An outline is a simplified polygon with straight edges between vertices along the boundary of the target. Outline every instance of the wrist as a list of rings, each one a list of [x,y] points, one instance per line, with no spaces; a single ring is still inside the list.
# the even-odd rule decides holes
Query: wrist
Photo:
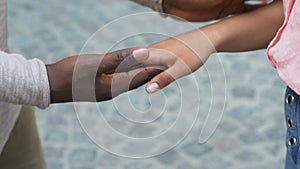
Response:
[[[180,35],[176,37],[179,40],[190,50],[199,57],[201,64],[201,65],[204,64],[209,57],[212,53],[216,52],[214,44],[211,40],[212,36],[208,31],[204,31],[200,29],[196,29],[196,30],[191,31]]]
[[[210,50],[211,54],[220,51],[220,47],[222,43],[222,37],[219,32],[215,29],[213,29],[213,26],[215,25],[210,25],[200,28],[200,30],[204,35],[206,38],[208,42],[209,44],[210,42]]]
[[[69,79],[72,79],[72,75],[71,78],[67,78],[63,77],[63,76],[65,72],[64,71],[59,69],[61,67],[56,65],[58,64],[56,63],[53,64],[46,64],[47,74],[48,74],[48,78],[50,89],[50,103],[54,103],[69,102],[72,97],[72,92],[71,87],[69,88],[65,87],[68,86],[65,84],[70,84]]]
[[[53,90],[56,88],[57,84],[56,86],[57,80],[55,78],[55,74],[53,68],[53,64],[46,64],[46,68],[48,76],[49,85],[50,89],[50,103],[55,103],[56,97],[54,93],[53,94]]]

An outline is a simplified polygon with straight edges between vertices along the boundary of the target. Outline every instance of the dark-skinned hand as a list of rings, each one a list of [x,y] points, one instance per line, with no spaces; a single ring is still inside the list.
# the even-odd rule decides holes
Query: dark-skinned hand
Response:
[[[253,0],[249,1],[243,0],[163,0],[162,7],[158,7],[153,0],[130,0],[142,5],[147,6],[155,10],[160,8],[163,9],[165,13],[173,15],[185,19],[189,21],[206,21],[223,18],[229,15],[234,14],[244,13],[255,9],[262,6],[266,5],[271,0]]]
[[[145,67],[140,63],[148,58],[148,51],[143,48],[135,49],[126,49],[106,54],[87,54],[71,56],[53,64],[46,65],[50,85],[51,103],[57,103],[79,101],[105,101],[117,96],[122,93],[136,88],[147,82],[156,75],[162,72],[164,68],[160,66],[151,66]]]

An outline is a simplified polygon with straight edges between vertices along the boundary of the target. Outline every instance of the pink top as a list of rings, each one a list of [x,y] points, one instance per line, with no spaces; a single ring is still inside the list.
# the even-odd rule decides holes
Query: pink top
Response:
[[[269,45],[267,53],[270,61],[272,65],[276,68],[281,79],[292,89],[298,94],[300,95],[300,1],[292,0],[283,0],[284,6],[285,20],[282,26],[278,31],[275,37]]]

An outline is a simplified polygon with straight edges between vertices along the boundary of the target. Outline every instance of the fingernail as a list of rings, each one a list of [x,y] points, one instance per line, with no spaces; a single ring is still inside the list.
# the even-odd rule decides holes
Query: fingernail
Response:
[[[134,58],[139,62],[145,61],[148,57],[148,50],[145,48],[139,48],[141,49],[134,50],[132,54],[133,54]]]
[[[154,93],[160,89],[158,83],[153,83],[149,85],[149,87],[148,85],[146,89],[148,93]]]

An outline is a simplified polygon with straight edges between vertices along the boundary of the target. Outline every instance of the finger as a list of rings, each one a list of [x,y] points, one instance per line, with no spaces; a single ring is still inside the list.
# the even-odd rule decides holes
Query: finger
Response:
[[[154,77],[160,73],[161,73],[167,68],[163,66],[152,66],[150,67],[146,67],[142,69],[141,70],[140,72],[135,75],[133,74],[135,74],[134,70],[131,72],[129,72],[129,76],[133,77],[131,82],[130,85],[130,90],[134,89],[148,82]]]
[[[160,66],[150,66],[152,67],[148,67],[136,69],[129,72],[125,72],[119,73],[114,74],[112,81],[111,86],[112,97],[116,97],[118,95],[122,93],[136,88],[146,83],[152,79],[155,76],[162,72],[166,69],[166,67]]]
[[[124,59],[118,66],[115,71],[116,72],[126,72],[131,70],[134,69],[144,66],[142,63],[149,57],[149,52],[147,48],[140,48],[138,49],[133,51],[132,56],[130,56]]]
[[[175,80],[175,78],[168,73],[167,72],[163,72],[158,75],[152,80],[151,79],[151,83],[150,81],[148,86],[147,84],[146,91],[149,93],[154,93],[162,89]]]
[[[274,0],[246,0],[243,2],[247,5],[257,6],[260,5],[265,5],[270,3]]]
[[[164,88],[170,84],[171,83],[180,78],[193,72],[187,65],[182,62],[176,62],[174,65],[165,71],[161,73],[156,76],[150,81],[146,87],[146,91],[149,93],[154,93]]]
[[[243,2],[240,7],[237,9],[235,13],[237,13],[237,14],[246,12],[255,10],[256,9],[263,7],[267,5],[273,1],[267,0],[246,0],[245,2],[244,0],[244,4]]]
[[[163,49],[157,48],[153,47],[149,48],[148,47],[149,55],[148,59],[143,62],[141,62],[145,65],[151,66],[154,65],[163,65],[168,66],[172,65],[175,61],[177,57],[174,53],[170,52],[170,50]]]
[[[142,62],[148,58],[148,49],[146,48],[130,48],[132,49],[127,49],[121,50],[114,52],[106,54],[101,60],[101,62],[98,71],[99,75],[101,73],[106,73],[115,72],[116,69],[123,70],[129,69],[127,70],[129,70],[132,65],[135,65]]]
[[[243,12],[247,12],[250,11],[263,7],[267,5],[267,4],[253,5],[248,5],[246,4],[245,3]]]

